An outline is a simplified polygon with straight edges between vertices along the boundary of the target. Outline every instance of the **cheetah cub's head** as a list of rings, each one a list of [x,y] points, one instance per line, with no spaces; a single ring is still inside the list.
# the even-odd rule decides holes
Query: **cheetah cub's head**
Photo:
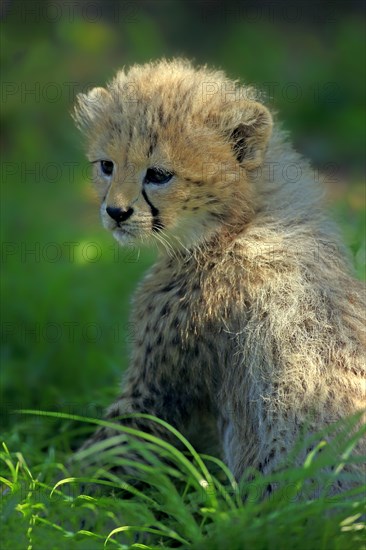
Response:
[[[239,86],[237,82],[227,79],[223,73],[202,67],[195,69],[185,60],[163,61],[130,68],[127,72],[122,71],[104,88],[94,88],[88,93],[78,95],[74,115],[77,125],[88,137],[88,157],[93,166],[93,178],[101,203],[101,215],[103,224],[121,244],[153,237],[165,247],[189,249],[204,243],[221,231],[241,231],[252,217],[254,204],[253,179],[256,171],[262,162],[272,126],[271,114],[254,98],[253,89]]]

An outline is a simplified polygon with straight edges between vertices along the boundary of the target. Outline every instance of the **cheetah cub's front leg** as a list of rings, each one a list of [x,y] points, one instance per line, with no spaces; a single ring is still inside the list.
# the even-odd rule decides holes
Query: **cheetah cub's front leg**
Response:
[[[119,422],[125,426],[148,432],[168,441],[177,447],[181,447],[180,440],[159,423],[139,417],[139,413],[150,414],[166,421],[187,438],[199,452],[207,452],[222,456],[221,445],[217,428],[217,397],[221,376],[220,357],[229,356],[230,335],[224,356],[217,337],[223,333],[224,328],[221,324],[221,305],[215,314],[216,325],[212,325],[212,318],[202,314],[204,295],[203,287],[196,282],[196,262],[186,262],[184,258],[174,259],[163,256],[152,268],[139,287],[133,302],[131,322],[136,334],[132,345],[130,363],[122,384],[122,393],[107,413],[107,420]],[[87,449],[96,442],[110,439],[119,432],[101,427],[84,445],[81,450]],[[128,445],[120,445],[120,455],[131,459],[142,460],[134,455]],[[136,470],[125,468],[126,473],[135,476]],[[98,453],[92,459],[98,462]],[[101,454],[102,465],[105,460]]]
[[[135,357],[124,377],[122,388],[122,392],[116,401],[108,408],[105,419],[133,429],[152,434],[162,439],[167,440],[177,447],[179,446],[179,440],[160,424],[152,420],[139,417],[140,413],[152,415],[164,420],[180,431],[184,431],[184,426],[192,408],[192,395],[196,393],[194,388],[182,387],[178,371],[176,376],[166,373],[166,365],[161,363],[161,352],[158,348],[154,351],[149,343],[145,343],[134,352]],[[111,447],[118,445],[117,456],[134,460],[141,460],[141,456],[137,456],[133,450],[129,448],[128,439],[125,443],[121,443],[121,436],[122,432],[105,427],[101,427],[85,442],[80,451],[87,449],[100,441],[111,442]],[[98,458],[98,451],[87,460],[92,464],[99,464],[109,469],[102,454]],[[158,336],[152,333],[145,332],[144,337],[150,342]],[[126,467],[126,473],[137,473],[133,469]],[[111,449],[107,444],[106,450]]]

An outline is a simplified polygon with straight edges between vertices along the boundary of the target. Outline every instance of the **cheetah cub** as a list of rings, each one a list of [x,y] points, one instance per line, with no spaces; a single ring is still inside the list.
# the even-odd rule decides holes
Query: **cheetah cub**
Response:
[[[131,321],[139,333],[122,386],[122,393],[108,411],[107,418],[112,420],[129,413],[148,413],[164,419],[181,431],[197,448],[221,455],[238,481],[249,465],[267,474],[283,462],[304,430],[310,435],[365,407],[365,336],[364,327],[365,297],[361,284],[354,279],[338,236],[322,209],[322,193],[307,162],[294,151],[255,91],[227,78],[222,72],[193,66],[185,60],[161,61],[121,70],[107,86],[79,95],[73,118],[88,140],[88,157],[94,168],[94,183],[100,199],[102,222],[120,244],[155,242],[159,249],[158,259],[139,286],[134,298]],[[169,434],[160,424],[131,416],[129,425],[169,439]],[[114,433],[102,427],[85,445],[110,437]]]

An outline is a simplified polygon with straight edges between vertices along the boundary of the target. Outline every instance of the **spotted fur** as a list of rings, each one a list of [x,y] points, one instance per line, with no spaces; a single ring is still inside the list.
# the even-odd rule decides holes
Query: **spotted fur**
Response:
[[[294,151],[277,123],[254,90],[228,79],[222,72],[193,67],[185,60],[160,61],[120,71],[106,88],[97,88],[79,97],[74,117],[88,139],[88,156],[91,161],[106,159],[114,163],[114,175],[106,181],[95,162],[95,184],[100,197],[102,221],[120,243],[154,241],[159,247],[159,258],[139,286],[133,301],[132,320],[139,336],[132,349],[130,365],[123,382],[121,394],[108,411],[108,419],[132,412],[152,413],[175,425],[200,448],[204,438],[211,451],[222,455],[238,480],[249,465],[266,472],[272,471],[287,454],[303,429],[314,432],[365,407],[365,294],[361,284],[352,275],[346,253],[333,226],[324,215],[322,192],[307,161]],[[166,185],[154,185],[143,183],[147,168],[164,168],[175,175]],[[106,205],[134,211],[125,222],[117,223],[106,212]],[[134,418],[132,424],[166,437],[160,427]],[[93,439],[109,437],[108,431],[102,429]]]

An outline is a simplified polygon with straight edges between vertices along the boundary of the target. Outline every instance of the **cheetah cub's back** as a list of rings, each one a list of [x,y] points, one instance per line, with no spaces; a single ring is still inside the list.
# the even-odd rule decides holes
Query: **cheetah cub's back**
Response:
[[[192,67],[186,60],[160,61],[120,71],[105,88],[96,88],[78,98],[74,118],[88,140],[88,157],[92,164],[103,224],[121,244],[153,242],[159,246],[159,258],[140,285],[133,301],[132,320],[140,336],[131,351],[130,365],[124,377],[121,394],[106,415],[112,419],[127,413],[144,412],[159,416],[177,427],[195,443],[222,455],[238,480],[249,465],[269,473],[285,460],[293,444],[304,430],[311,434],[365,407],[364,317],[365,296],[360,283],[354,279],[337,233],[323,213],[322,194],[307,162],[293,150],[254,90],[229,79],[220,71]],[[169,439],[161,425],[134,417],[123,421]],[[85,445],[112,435],[107,429],[100,429]],[[297,182],[286,178],[287,168],[297,166]],[[337,454],[336,440],[329,441]]]

